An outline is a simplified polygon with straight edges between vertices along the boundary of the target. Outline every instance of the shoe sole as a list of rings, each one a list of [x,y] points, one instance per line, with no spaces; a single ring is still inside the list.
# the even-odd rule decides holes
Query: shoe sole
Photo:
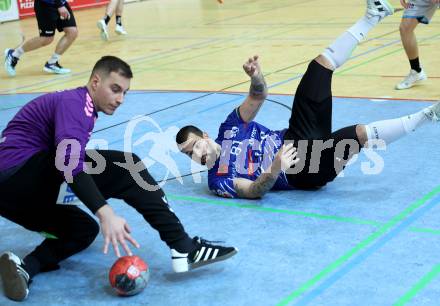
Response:
[[[21,301],[25,299],[28,294],[28,290],[27,285],[24,279],[18,274],[16,265],[13,261],[9,259],[9,254],[5,254],[0,257],[0,277],[2,278],[3,286],[5,294],[9,299],[17,301]]]
[[[64,72],[57,72],[53,70],[49,69],[45,67],[42,69],[46,72],[54,74],[68,74],[72,71]]]
[[[14,76],[16,75],[15,70],[14,73],[11,73],[8,68],[7,61],[6,63],[7,59],[8,53],[10,49],[6,49],[4,52],[4,58],[5,56],[4,65],[5,70],[8,75],[13,77]]]
[[[189,265],[189,270],[191,270],[207,265],[211,264],[216,262],[223,261],[233,256],[238,253],[238,249],[235,249],[234,251],[227,254],[223,256],[218,257],[212,260],[206,261],[202,261],[195,263]]]
[[[387,16],[393,15],[394,13],[394,7],[386,0],[379,0],[382,4],[387,9],[390,14]]]
[[[100,35],[102,40],[107,41],[109,40],[109,36],[107,32],[104,28],[100,22],[97,22],[97,26],[100,31],[101,31]]]
[[[429,107],[429,111],[427,114],[425,111],[425,114],[428,118],[429,119],[434,122],[439,122],[440,120],[440,101],[438,102]]]
[[[402,90],[409,89],[415,86],[420,84],[421,83],[422,83],[428,79],[428,77],[424,77],[424,78],[418,80],[411,84],[413,85],[406,87],[400,87],[396,86],[395,89],[398,90]]]

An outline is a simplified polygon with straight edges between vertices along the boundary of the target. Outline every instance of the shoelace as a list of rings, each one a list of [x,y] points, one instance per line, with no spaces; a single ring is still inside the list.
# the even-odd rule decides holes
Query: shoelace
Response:
[[[410,72],[410,74],[404,79],[404,83],[410,83],[414,82],[418,80],[418,73],[414,73]]]

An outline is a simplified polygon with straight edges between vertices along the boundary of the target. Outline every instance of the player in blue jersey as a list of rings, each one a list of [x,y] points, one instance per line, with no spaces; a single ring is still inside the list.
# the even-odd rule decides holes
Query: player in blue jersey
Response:
[[[70,69],[62,67],[59,63],[59,59],[75,40],[78,35],[77,27],[74,15],[67,0],[34,0],[34,9],[38,25],[39,35],[28,40],[15,49],[5,49],[5,60],[4,65],[6,72],[9,76],[16,76],[16,66],[20,58],[23,54],[40,48],[48,45],[52,43],[54,39],[55,31],[64,32],[64,34],[57,43],[55,51],[42,68],[45,72],[57,74],[65,74],[70,73]]]
[[[362,147],[374,146],[380,139],[387,144],[409,133],[425,122],[440,120],[440,104],[436,104],[411,115],[396,119],[374,122],[367,125],[359,124],[346,127],[334,132],[331,128],[332,104],[331,83],[333,71],[347,61],[353,50],[372,28],[384,18],[393,13],[393,7],[385,0],[367,0],[367,10],[364,16],[330,45],[324,52],[312,61],[298,86],[295,96],[288,128],[280,131],[273,131],[253,121],[267,96],[267,87],[256,56],[249,59],[243,67],[251,79],[250,94],[241,105],[230,113],[220,127],[217,138],[213,140],[195,126],[187,126],[181,129],[176,136],[176,141],[180,150],[197,162],[208,167],[208,184],[211,191],[222,197],[260,198],[271,189],[314,189],[319,188],[334,180],[353,155],[357,154]]]
[[[25,105],[8,124],[0,138],[0,216],[35,232],[45,233],[46,239],[22,260],[12,252],[5,252],[0,257],[0,275],[6,297],[19,302],[27,297],[29,281],[38,273],[58,269],[58,263],[88,247],[94,240],[101,228],[104,240],[104,254],[112,245],[117,256],[121,256],[120,245],[128,255],[132,254],[128,243],[140,247],[130,233],[130,228],[126,220],[115,213],[106,200],[110,198],[119,198],[137,210],[153,228],[158,231],[160,237],[170,248],[174,272],[182,272],[229,258],[237,253],[237,249],[212,244],[198,237],[190,238],[179,220],[169,206],[165,194],[136,155],[132,153],[107,150],[85,151],[99,112],[110,115],[122,104],[133,74],[128,64],[114,56],[105,56],[97,62],[86,86],[74,89],[42,95]],[[57,200],[62,182],[66,182],[76,195],[99,220],[101,226],[87,213],[75,205],[58,205]]]

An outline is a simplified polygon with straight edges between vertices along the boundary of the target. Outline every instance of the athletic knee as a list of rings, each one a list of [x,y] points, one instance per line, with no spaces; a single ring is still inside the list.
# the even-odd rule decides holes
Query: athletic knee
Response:
[[[75,40],[77,38],[78,34],[78,29],[75,27],[68,27],[70,28],[65,28],[64,31],[67,39],[69,39],[71,41]]]
[[[362,147],[363,147],[368,140],[368,135],[366,130],[366,126],[361,124],[357,124],[359,125],[356,125],[356,134],[359,142]]]
[[[44,46],[50,45],[53,41],[54,40],[54,36],[49,36],[51,37],[40,37],[41,45]]]
[[[338,66],[338,64],[333,60],[329,57],[325,55],[325,51],[324,54],[322,54],[315,58],[315,61],[322,66],[330,70],[334,71]]]
[[[402,36],[404,36],[408,34],[409,32],[410,34],[409,28],[402,24],[399,27],[399,31]]]
[[[411,21],[402,21],[399,27],[400,34],[403,36],[413,33],[417,25],[418,24]]]

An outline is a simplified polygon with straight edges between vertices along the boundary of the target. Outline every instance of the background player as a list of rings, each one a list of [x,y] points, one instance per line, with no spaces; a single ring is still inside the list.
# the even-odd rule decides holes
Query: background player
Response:
[[[124,4],[124,0],[110,0],[106,8],[106,12],[103,18],[97,22],[97,26],[100,31],[100,35],[103,40],[107,41],[109,38],[108,28],[108,24],[114,12],[116,11],[116,17],[115,19],[116,23],[115,30],[116,34],[121,35],[126,35],[127,33],[122,25],[122,16]]]
[[[415,29],[419,23],[428,24],[432,18],[439,5],[440,0],[411,0],[407,2],[406,0],[400,0],[401,4],[405,8],[400,25],[400,32],[401,40],[405,50],[410,66],[410,72],[401,82],[396,85],[396,89],[400,90],[410,88],[417,83],[427,79],[427,76],[420,64],[419,56],[419,52],[417,40],[415,33]]]
[[[30,39],[26,41],[16,49],[6,49],[4,66],[6,71],[9,76],[16,76],[16,66],[23,53],[32,51],[48,45],[53,42],[56,28],[60,32],[64,32],[64,34],[57,43],[54,53],[43,66],[43,70],[49,73],[62,74],[71,73],[70,69],[62,67],[59,63],[60,58],[76,39],[78,35],[78,31],[74,15],[67,1],[65,0],[34,0],[34,9],[38,25],[39,32],[39,36]]]

